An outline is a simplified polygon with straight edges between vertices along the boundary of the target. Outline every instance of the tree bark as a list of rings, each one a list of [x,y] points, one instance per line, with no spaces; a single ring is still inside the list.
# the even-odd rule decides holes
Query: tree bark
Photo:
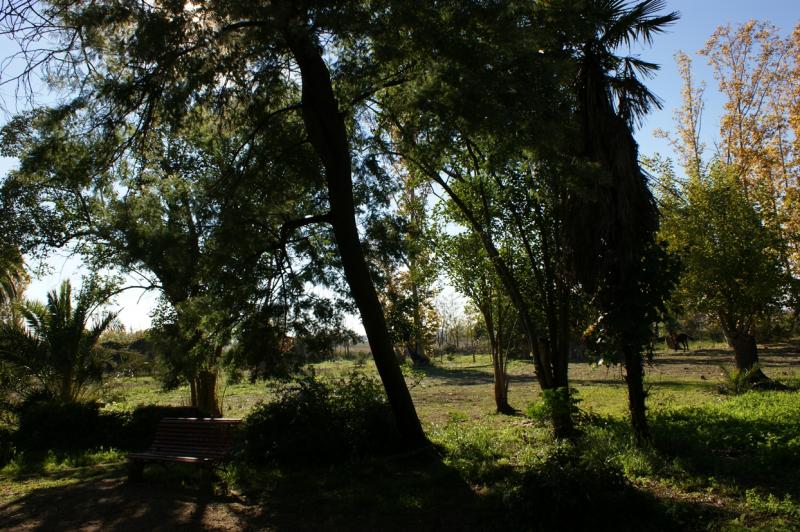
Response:
[[[624,359],[626,371],[626,375],[625,380],[627,385],[629,409],[631,424],[637,446],[650,441],[650,434],[646,414],[645,400],[647,395],[643,386],[643,379],[644,373],[641,354],[638,350],[628,347],[624,348]]]
[[[731,346],[734,350],[735,363],[738,370],[743,371],[750,371],[759,361],[756,341],[753,335],[743,332],[729,334],[728,336]]]
[[[315,39],[308,28],[297,25],[286,29],[287,44],[299,67],[302,81],[302,116],[310,142],[323,163],[327,185],[332,227],[342,262],[345,278],[360,313],[372,354],[396,420],[399,432],[410,448],[427,442],[405,381],[396,358],[382,308],[376,293],[360,242],[355,217],[355,208],[353,196],[350,151],[345,124],[332,88],[330,75]]]
[[[495,353],[492,358],[494,375],[494,395],[497,413],[506,414],[512,414],[515,412],[508,402],[508,377],[502,363],[499,353]]]
[[[779,387],[780,385],[771,380],[758,366],[759,362],[758,351],[756,341],[753,335],[746,332],[737,332],[726,333],[729,343],[734,350],[734,356],[737,370],[741,372],[749,372],[748,380],[751,386],[758,387]]]
[[[211,417],[221,417],[221,411],[217,394],[216,384],[218,375],[216,371],[204,370],[199,371],[193,383],[194,399],[192,406]]]

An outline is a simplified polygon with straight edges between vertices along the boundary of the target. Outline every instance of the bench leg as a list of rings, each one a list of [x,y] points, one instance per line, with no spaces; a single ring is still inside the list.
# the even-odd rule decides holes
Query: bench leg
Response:
[[[135,460],[129,460],[128,467],[128,482],[134,482],[141,481],[143,477],[144,463],[143,461]]]

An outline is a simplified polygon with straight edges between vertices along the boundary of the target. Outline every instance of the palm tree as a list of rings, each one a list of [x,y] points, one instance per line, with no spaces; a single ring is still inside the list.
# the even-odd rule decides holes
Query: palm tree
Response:
[[[78,401],[84,396],[89,384],[99,381],[102,376],[103,359],[97,345],[102,333],[114,323],[117,313],[109,313],[98,319],[87,329],[91,313],[108,298],[91,283],[80,291],[73,305],[71,283],[65,280],[58,291],[50,291],[46,303],[27,301],[20,309],[26,325],[8,323],[0,325],[0,359],[26,378],[34,386],[27,387],[31,391],[41,391],[51,398],[66,403]]]
[[[649,439],[644,403],[642,351],[649,340],[649,323],[658,303],[657,290],[643,290],[653,297],[643,297],[642,283],[654,277],[645,274],[643,264],[657,262],[651,258],[655,250],[654,235],[658,227],[658,212],[645,176],[638,163],[638,147],[631,130],[651,108],[661,106],[657,97],[646,88],[638,76],[651,76],[658,66],[634,57],[616,56],[617,49],[640,40],[647,44],[679,17],[676,12],[657,15],[665,6],[664,0],[646,0],[633,4],[620,0],[590,0],[584,18],[583,39],[579,47],[575,91],[577,99],[577,116],[582,137],[580,156],[599,168],[600,175],[593,173],[593,181],[585,184],[583,191],[572,195],[569,233],[572,267],[584,287],[593,295],[614,348],[624,356],[629,394],[629,406],[634,433],[639,441]]]
[[[3,246],[0,249],[0,306],[8,305],[12,301],[16,299],[20,294],[27,281],[27,276],[24,269],[24,263],[23,258],[17,249],[9,246]]]

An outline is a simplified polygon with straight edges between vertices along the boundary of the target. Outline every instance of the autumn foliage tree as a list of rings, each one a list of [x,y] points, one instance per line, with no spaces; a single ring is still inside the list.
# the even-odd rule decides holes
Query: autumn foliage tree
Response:
[[[715,141],[715,151],[707,156],[702,130],[706,85],[697,80],[692,68],[692,57],[682,52],[675,56],[683,82],[683,103],[675,113],[675,130],[673,134],[658,132],[668,139],[687,177],[693,179],[709,175],[711,164],[724,164],[727,172],[733,175],[747,201],[755,208],[762,222],[780,238],[776,250],[787,279],[787,304],[795,309],[795,321],[800,307],[800,218],[798,204],[800,197],[800,90],[800,25],[791,35],[783,36],[779,28],[769,22],[752,20],[737,26],[727,25],[717,28],[699,54],[708,60],[724,102]]]
[[[702,127],[706,86],[695,77],[690,56],[682,52],[675,56],[683,82],[683,103],[675,113],[675,133],[658,132],[668,139],[685,173],[685,179],[676,179],[668,163],[659,165],[665,226],[662,234],[682,259],[685,266],[677,296],[686,307],[713,317],[720,325],[734,353],[737,369],[749,372],[759,362],[754,328],[756,320],[793,306],[796,318],[800,308],[797,203],[800,187],[800,155],[798,111],[800,76],[800,26],[785,38],[777,27],[765,21],[752,21],[736,26],[727,25],[717,28],[700,52],[711,66],[724,102],[713,154],[707,155]],[[759,369],[751,377],[762,383],[767,378]]]

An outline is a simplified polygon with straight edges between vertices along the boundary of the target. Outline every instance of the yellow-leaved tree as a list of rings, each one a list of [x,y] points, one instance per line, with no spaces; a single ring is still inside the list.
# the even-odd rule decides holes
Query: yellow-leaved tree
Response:
[[[744,195],[754,206],[761,217],[762,223],[780,236],[780,260],[789,279],[785,303],[794,308],[794,326],[800,313],[800,25],[789,35],[783,36],[779,28],[769,22],[752,20],[737,26],[727,25],[718,27],[699,54],[708,59],[724,103],[718,125],[718,135],[714,137],[714,152],[707,156],[701,133],[705,103],[705,83],[696,79],[692,67],[692,58],[681,51],[675,57],[683,80],[682,105],[675,112],[675,131],[670,134],[658,130],[656,134],[667,138],[688,178],[697,178],[708,173],[711,164],[723,163],[734,176]]]

